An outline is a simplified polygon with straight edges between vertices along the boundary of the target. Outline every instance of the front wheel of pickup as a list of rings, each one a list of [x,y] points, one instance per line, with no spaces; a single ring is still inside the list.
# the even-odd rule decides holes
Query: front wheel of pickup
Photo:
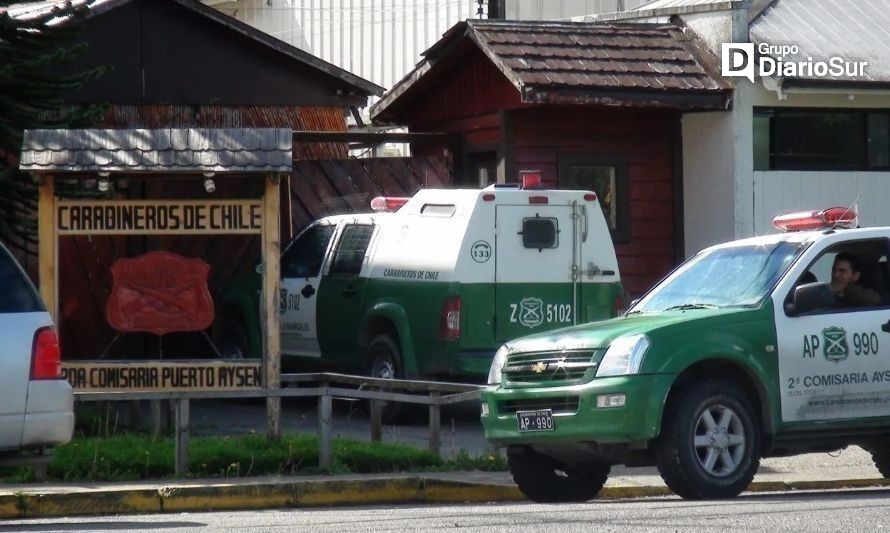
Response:
[[[656,441],[656,462],[660,473],[668,487],[681,497],[688,499],[727,498],[736,496],[749,486],[758,468],[760,439],[754,408],[742,390],[731,381],[715,380],[699,384],[670,405],[663,420],[661,437]]]
[[[525,496],[533,501],[543,503],[574,502],[583,502],[594,498],[604,486],[611,468],[610,464],[604,462],[587,465],[583,467],[571,467],[563,465],[548,457],[523,447],[509,447],[507,453],[507,460],[514,481]]]

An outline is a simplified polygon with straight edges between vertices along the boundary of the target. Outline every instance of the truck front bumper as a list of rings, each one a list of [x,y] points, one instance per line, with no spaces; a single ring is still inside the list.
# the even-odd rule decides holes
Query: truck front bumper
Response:
[[[546,444],[564,442],[594,442],[602,444],[646,442],[659,434],[662,411],[671,385],[676,377],[672,374],[656,374],[599,378],[584,384],[560,387],[514,388],[499,388],[486,391],[482,393],[483,411],[482,421],[487,441],[499,446],[514,444]],[[517,411],[549,410],[553,413],[553,429],[548,431],[520,432]],[[597,407],[597,397],[616,399],[622,395],[624,403],[619,407]]]

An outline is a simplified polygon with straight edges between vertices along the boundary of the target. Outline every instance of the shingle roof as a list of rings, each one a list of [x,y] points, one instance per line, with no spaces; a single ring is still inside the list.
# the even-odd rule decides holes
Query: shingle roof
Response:
[[[681,29],[670,25],[561,23],[557,24],[512,23],[508,24],[473,22],[472,26],[480,40],[525,87],[534,87],[539,90],[551,87],[570,87],[632,89],[648,89],[660,91],[719,91],[730,86],[708,72],[697,55],[694,42],[683,34]]]
[[[458,39],[470,38],[520,92],[522,101],[529,103],[588,103],[610,105],[653,105],[723,109],[728,107],[732,86],[716,71],[716,62],[692,36],[681,28],[670,24],[628,24],[553,22],[532,21],[524,22],[466,21],[452,28],[440,41],[424,54],[426,59],[371,109],[374,118],[387,114],[387,108],[409,90],[422,77],[430,74],[440,57],[450,52]],[[692,98],[709,99],[706,103],[692,104]]]
[[[102,171],[123,172],[165,171],[192,172],[290,172],[292,165],[292,130],[267,128],[211,129],[141,129],[25,130],[20,166],[24,171],[98,172]]]
[[[800,49],[798,54],[784,58],[783,61],[806,61],[808,57],[816,61],[827,61],[832,57],[840,57],[850,61],[866,61],[865,77],[855,78],[836,77],[827,79],[866,82],[890,82],[890,42],[887,38],[887,29],[890,25],[890,14],[886,0],[782,0],[778,0],[761,14],[751,25],[750,34],[753,42],[775,45],[794,44]],[[803,77],[802,79],[817,79],[814,77]]]

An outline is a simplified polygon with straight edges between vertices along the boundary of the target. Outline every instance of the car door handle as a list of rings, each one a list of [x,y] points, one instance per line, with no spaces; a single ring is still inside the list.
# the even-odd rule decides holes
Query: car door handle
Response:
[[[356,295],[357,294],[357,290],[353,287],[352,286],[348,286],[343,289],[342,294],[346,297],[351,297]]]
[[[882,331],[889,333],[890,333],[890,321],[888,321],[881,326]]]
[[[301,295],[306,298],[308,298],[312,296],[316,293],[316,291],[312,285],[306,285],[301,291]]]

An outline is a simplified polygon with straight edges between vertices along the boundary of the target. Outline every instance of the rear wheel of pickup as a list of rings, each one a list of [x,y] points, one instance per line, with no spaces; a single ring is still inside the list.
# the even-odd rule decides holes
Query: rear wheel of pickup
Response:
[[[402,378],[401,356],[399,347],[396,341],[388,334],[381,334],[373,337],[367,348],[366,357],[368,368],[368,374],[372,377],[384,379],[398,379]],[[400,422],[406,412],[405,405],[397,402],[381,402],[382,422],[389,424]]]
[[[890,445],[886,444],[883,444],[878,446],[867,446],[866,449],[870,452],[875,466],[884,478],[890,478]]]
[[[736,496],[748,487],[758,469],[760,437],[753,406],[735,382],[714,379],[695,386],[670,406],[664,417],[661,436],[656,442],[656,464],[667,486],[677,494],[686,499],[727,498]]]
[[[594,498],[604,486],[612,466],[606,462],[592,464],[581,467],[571,467],[563,465],[551,458],[524,447],[513,447],[507,449],[507,460],[514,481],[525,496],[536,502],[545,503],[572,502],[583,502]]]

